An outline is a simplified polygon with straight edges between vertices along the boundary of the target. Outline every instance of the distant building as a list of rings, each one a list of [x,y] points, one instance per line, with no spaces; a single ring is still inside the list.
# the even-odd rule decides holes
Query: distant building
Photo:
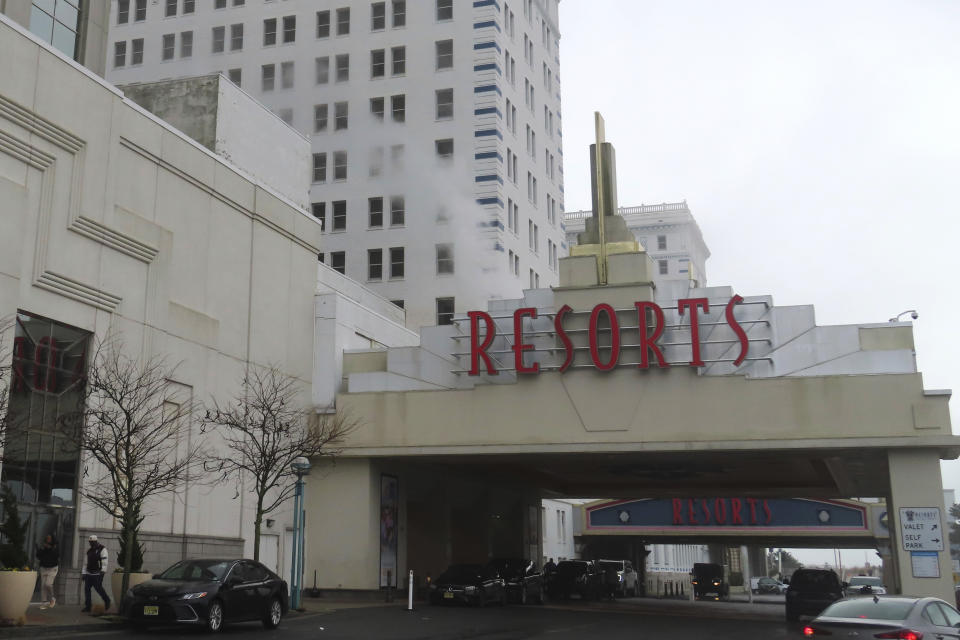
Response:
[[[699,227],[687,204],[684,200],[678,203],[668,203],[619,208],[619,213],[626,221],[628,227],[656,264],[655,279],[657,283],[689,281],[692,287],[707,287],[705,263],[710,254]],[[592,216],[592,211],[566,211],[563,216],[568,247],[577,245],[577,233],[584,231],[584,220]]]
[[[519,298],[524,289],[557,285],[562,244],[563,173],[560,108],[558,0],[471,3],[460,0],[371,1],[261,0],[96,0],[110,7],[108,80],[121,85],[210,74],[219,71],[312,141],[310,201],[314,215],[325,223],[321,261],[405,309],[408,328],[450,323],[455,314],[486,307],[487,300]]]
[[[543,556],[540,561],[541,565],[551,558],[556,562],[580,557],[575,551],[574,534],[573,509],[582,501],[573,501],[558,499],[543,499],[541,507],[541,519],[543,547]]]

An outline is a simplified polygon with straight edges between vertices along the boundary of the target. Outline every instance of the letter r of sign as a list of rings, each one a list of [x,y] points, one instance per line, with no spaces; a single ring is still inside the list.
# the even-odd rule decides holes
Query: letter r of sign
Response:
[[[470,347],[471,367],[468,375],[474,376],[479,375],[479,360],[483,360],[488,375],[497,375],[498,373],[486,351],[491,345],[496,335],[495,325],[493,319],[488,313],[481,311],[472,311],[468,313],[471,328],[470,339]],[[482,343],[478,341],[480,319],[484,320],[485,328],[485,334]]]

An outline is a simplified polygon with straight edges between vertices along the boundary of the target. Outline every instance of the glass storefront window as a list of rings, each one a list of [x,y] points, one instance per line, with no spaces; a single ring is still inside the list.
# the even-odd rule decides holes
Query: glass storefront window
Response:
[[[61,545],[61,557],[69,558],[72,544],[79,461],[79,451],[59,432],[58,421],[62,415],[76,410],[81,400],[91,333],[24,312],[18,312],[12,351],[12,369],[9,404],[10,429],[0,480],[12,489],[17,497],[22,520],[30,523],[29,540],[39,541],[44,535],[55,531]]]

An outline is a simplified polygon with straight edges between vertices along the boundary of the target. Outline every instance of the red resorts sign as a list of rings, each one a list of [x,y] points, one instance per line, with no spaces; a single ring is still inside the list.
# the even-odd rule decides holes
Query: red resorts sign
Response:
[[[602,303],[595,306],[590,313],[587,331],[590,357],[594,367],[601,371],[609,371],[617,366],[621,350],[621,333],[616,310],[609,304]],[[663,308],[651,301],[639,301],[635,303],[638,321],[637,330],[639,342],[640,360],[637,365],[640,369],[649,369],[651,357],[656,359],[657,366],[663,368],[669,367],[658,341],[666,328]],[[470,364],[469,375],[498,375],[497,370],[488,351],[497,335],[494,319],[484,311],[470,311],[468,315],[470,322]],[[692,355],[689,366],[706,366],[701,356],[700,327],[700,312],[707,314],[710,310],[708,298],[678,299],[677,311],[680,316],[688,315]],[[537,308],[525,307],[516,310],[513,315],[513,339],[511,349],[514,353],[515,369],[518,374],[535,374],[540,372],[540,364],[536,362],[529,365],[524,363],[523,353],[534,349],[534,345],[525,341],[523,326],[524,318],[537,319]],[[749,343],[746,333],[734,316],[734,308],[744,300],[740,295],[734,295],[726,305],[724,313],[725,322],[735,335],[740,347],[740,353],[732,363],[739,367],[747,356]],[[564,305],[554,315],[554,331],[565,352],[565,359],[558,369],[561,373],[573,364],[575,348],[564,324],[564,317],[574,310],[568,305]],[[601,346],[599,339],[601,322],[608,326],[610,344]]]

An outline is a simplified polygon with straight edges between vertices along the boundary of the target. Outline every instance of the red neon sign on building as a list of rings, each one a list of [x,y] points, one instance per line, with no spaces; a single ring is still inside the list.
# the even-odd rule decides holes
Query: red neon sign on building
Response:
[[[621,349],[621,333],[615,309],[610,304],[602,303],[595,306],[590,313],[588,325],[588,339],[591,362],[599,371],[610,371],[618,365]],[[665,329],[665,316],[662,308],[654,302],[639,301],[635,303],[638,319],[640,360],[637,366],[642,369],[649,369],[652,354],[659,368],[669,368],[658,342]],[[468,315],[470,322],[470,376],[481,375],[481,362],[486,375],[497,375],[498,371],[487,351],[496,337],[496,326],[493,318],[485,311],[470,311]],[[700,324],[701,315],[711,312],[708,298],[680,299],[677,304],[678,313],[689,317],[692,355],[689,365],[701,367],[705,365],[701,355]],[[534,345],[525,341],[523,327],[523,318],[537,319],[538,311],[532,307],[516,309],[513,315],[513,347],[515,369],[518,374],[535,374],[541,372],[540,363],[524,364],[523,353],[534,349]],[[734,295],[725,306],[724,319],[739,341],[740,351],[732,365],[739,367],[747,356],[749,343],[746,333],[734,316],[734,308],[744,300],[740,295]],[[564,304],[554,315],[554,329],[566,355],[558,368],[561,373],[571,366],[574,356],[574,345],[564,327],[564,317],[574,310]],[[602,346],[599,341],[601,318],[609,326],[610,346]],[[610,349],[605,358],[600,349]],[[648,310],[653,321],[648,323]]]

